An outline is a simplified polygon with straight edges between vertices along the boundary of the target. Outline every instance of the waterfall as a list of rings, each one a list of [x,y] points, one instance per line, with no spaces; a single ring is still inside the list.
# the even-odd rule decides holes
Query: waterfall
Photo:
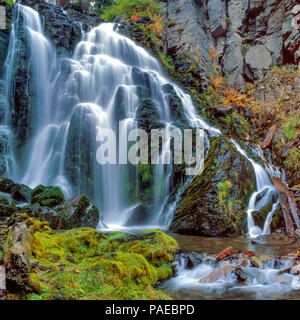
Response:
[[[153,178],[145,193],[139,178],[142,173],[138,166],[126,165],[126,159],[121,159],[120,164],[112,165],[99,165],[95,159],[98,145],[96,138],[104,128],[111,129],[119,133],[120,138],[125,137],[130,130],[137,127],[137,115],[140,104],[149,97],[153,104],[153,109],[158,115],[160,123],[169,131],[178,126],[172,117],[168,100],[168,95],[165,91],[166,85],[171,86],[181,102],[185,116],[191,127],[209,129],[212,135],[220,135],[221,131],[208,125],[197,113],[193,105],[191,97],[166,77],[158,61],[145,50],[127,37],[120,35],[116,24],[104,23],[86,33],[82,32],[82,40],[77,45],[72,59],[56,57],[54,47],[44,34],[39,14],[31,8],[18,4],[14,7],[17,13],[12,28],[9,52],[6,65],[6,87],[10,88],[12,68],[16,45],[15,26],[19,24],[20,15],[30,46],[30,57],[35,95],[33,110],[33,122],[32,136],[24,150],[20,151],[18,164],[14,165],[19,171],[17,180],[32,187],[42,184],[59,186],[67,197],[80,193],[84,193],[91,197],[102,213],[106,224],[125,225],[134,220],[141,209],[146,217],[138,223],[166,227],[170,224],[175,204],[167,206],[167,202],[171,189],[172,166],[160,164],[154,167]],[[256,175],[257,189],[250,198],[248,209],[248,219],[249,235],[254,236],[268,232],[268,226],[273,213],[279,204],[275,202],[266,222],[266,230],[260,230],[254,223],[252,212],[263,208],[276,193],[264,169],[247,156],[237,143],[233,142],[237,148],[252,164]],[[127,141],[119,144],[118,156],[121,157],[122,149],[128,149]],[[159,157],[164,157],[170,143],[169,136]],[[148,206],[142,206],[145,201]]]
[[[248,159],[252,164],[255,173],[256,181],[256,191],[252,193],[249,202],[247,212],[248,233],[252,239],[263,234],[268,234],[270,231],[270,225],[272,217],[278,206],[279,202],[277,191],[270,181],[269,177],[267,173],[263,168],[247,155],[245,151],[235,142],[232,139],[232,143],[234,143],[238,151]],[[256,227],[252,213],[255,211],[258,211],[265,207],[273,198],[275,199],[270,212],[269,212],[265,221],[263,231],[257,225]]]

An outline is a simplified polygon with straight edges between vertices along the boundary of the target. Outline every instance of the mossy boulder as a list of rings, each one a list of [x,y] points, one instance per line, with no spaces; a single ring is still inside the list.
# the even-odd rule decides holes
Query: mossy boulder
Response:
[[[68,228],[85,227],[89,227],[96,228],[99,222],[100,218],[100,214],[98,208],[92,203],[90,201],[85,195],[80,195],[69,199],[59,207],[57,209],[60,214],[64,219],[67,222]]]
[[[10,194],[15,186],[15,184],[12,180],[5,177],[0,177],[0,192],[8,193]]]
[[[64,196],[62,192],[59,187],[56,187],[39,185],[32,191],[31,198],[31,204],[38,204],[42,206],[54,207],[61,204],[64,200]]]
[[[13,292],[21,299],[47,300],[60,299],[71,300],[110,299],[122,299],[126,300],[137,299],[151,300],[156,299],[170,299],[165,293],[155,288],[158,282],[169,279],[173,274],[171,264],[174,259],[175,252],[178,248],[177,242],[172,238],[159,230],[153,230],[136,234],[114,233],[106,234],[90,228],[79,228],[61,232],[55,232],[46,224],[30,217],[22,224],[27,227],[26,245],[28,250],[26,256],[30,262],[22,282],[17,282]],[[14,241],[10,232],[7,242],[10,243]],[[24,289],[22,294],[18,296],[18,290]],[[9,257],[9,251],[5,251],[5,256]]]
[[[226,138],[220,136],[211,138],[210,143],[210,149],[205,161],[203,174],[194,177],[183,193],[181,201],[178,203],[170,228],[172,230],[179,233],[183,233],[196,234],[208,236],[236,236],[246,234],[247,230],[247,216],[246,211],[251,193],[255,190],[256,183],[254,170],[250,161],[249,161],[237,151],[235,146]]]

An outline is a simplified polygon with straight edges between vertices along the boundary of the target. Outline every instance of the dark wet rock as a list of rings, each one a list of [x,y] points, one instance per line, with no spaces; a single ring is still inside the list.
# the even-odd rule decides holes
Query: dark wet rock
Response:
[[[245,282],[250,280],[250,281],[254,279],[254,278],[251,274],[251,273],[247,271],[247,269],[239,267],[234,270],[234,274],[237,276],[237,280],[241,282]]]
[[[5,175],[8,170],[9,163],[10,159],[10,149],[8,137],[4,132],[4,134],[0,134],[0,175]]]
[[[192,268],[204,262],[202,261],[205,261],[206,255],[202,254],[198,254],[198,253],[193,252],[191,253],[185,255],[185,256],[187,260],[187,268],[191,269]]]
[[[13,214],[16,210],[13,206],[9,205],[9,203],[2,203],[4,202],[0,203],[0,217],[7,217]]]
[[[73,192],[76,194],[84,194],[93,199],[95,198],[94,191],[94,170],[96,155],[96,145],[94,142],[97,132],[96,131],[96,119],[91,109],[83,105],[78,105],[72,114],[67,141],[66,156],[64,166],[65,173],[68,180],[72,187]],[[77,135],[79,131],[81,135]]]
[[[31,204],[40,204],[38,205],[43,206],[54,207],[60,205],[64,200],[64,196],[61,190],[57,187],[39,185],[34,189],[33,190],[31,196]]]
[[[170,226],[171,230],[179,233],[196,234],[209,236],[234,235],[239,235],[246,234],[247,230],[247,218],[246,211],[250,195],[254,191],[255,185],[255,176],[252,164],[236,151],[235,147],[225,138],[220,136],[212,138],[209,152],[206,158],[203,174],[195,176],[182,195],[181,200],[178,204],[174,214],[173,220]]]
[[[252,239],[252,243],[262,245],[281,245],[290,244],[292,243],[292,239],[291,239],[286,235],[279,233],[272,233],[268,235],[263,235],[259,236],[256,238]]]
[[[4,68],[3,70],[5,60],[7,53],[9,42],[9,37],[10,33],[8,29],[1,29],[0,32],[0,75],[2,78],[4,70]]]
[[[163,127],[163,125],[160,121],[160,115],[158,111],[158,106],[154,104],[153,100],[149,98],[145,98],[147,99],[143,99],[137,109],[136,114],[136,120],[139,128],[146,130],[148,133],[153,129],[158,129]]]
[[[69,199],[62,205],[57,208],[56,209],[66,222],[69,228],[84,227],[89,227],[96,228],[99,222],[100,214],[98,208],[92,203],[90,201],[87,197],[83,195],[79,195]]]
[[[152,213],[153,208],[149,205],[145,204],[141,204],[133,210],[131,216],[126,223],[127,226],[133,226],[146,225],[149,220],[151,219]]]
[[[176,93],[174,88],[171,84],[167,84],[162,87],[162,89],[165,94],[165,96],[164,96],[166,100],[169,105],[170,110],[170,114],[173,118],[174,124],[180,127],[188,128],[189,127],[189,123],[184,113],[184,109],[181,100]]]
[[[19,202],[25,202],[30,203],[31,201],[31,199],[32,189],[27,186],[23,184],[15,184],[11,192],[11,195],[13,199]]]
[[[11,194],[14,187],[15,187],[15,183],[12,180],[5,177],[0,177],[0,192],[8,193]]]
[[[54,44],[57,50],[58,54],[66,55],[71,55],[76,45],[81,39],[82,35],[81,30],[88,31],[92,27],[93,27],[104,21],[97,14],[89,13],[80,6],[69,3],[63,8],[59,6],[55,6],[42,0],[23,0],[23,3],[36,9],[45,21],[45,32]]]

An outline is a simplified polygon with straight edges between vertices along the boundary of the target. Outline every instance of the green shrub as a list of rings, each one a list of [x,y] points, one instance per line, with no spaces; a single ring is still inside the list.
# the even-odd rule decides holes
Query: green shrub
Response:
[[[113,21],[118,15],[123,14],[129,17],[136,15],[137,16],[143,16],[156,15],[162,13],[163,9],[155,0],[118,0],[111,6],[106,8],[103,13],[102,18],[109,21]]]

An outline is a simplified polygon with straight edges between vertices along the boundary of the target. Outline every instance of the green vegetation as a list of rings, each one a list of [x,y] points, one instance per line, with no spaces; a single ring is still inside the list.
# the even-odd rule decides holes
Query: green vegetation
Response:
[[[289,116],[283,123],[283,129],[285,137],[289,140],[293,140],[297,138],[299,135],[299,131],[300,115],[297,115],[293,117]]]
[[[295,148],[291,150],[290,150],[285,160],[284,159],[284,164],[288,169],[292,169],[297,170],[297,167],[299,171],[300,163],[300,150],[299,148]]]
[[[12,0],[3,0],[4,2],[10,5],[14,5],[16,3]]]
[[[34,204],[38,204],[42,206],[47,206],[52,207],[61,204],[64,200],[64,196],[61,190],[57,187],[46,187],[42,185],[38,185],[32,192],[32,196],[31,203]]]
[[[157,15],[163,12],[162,7],[154,0],[116,0],[112,5],[105,8],[102,18],[109,21],[113,21],[117,16],[121,14],[125,15],[129,17],[136,16],[148,16]]]
[[[46,299],[82,299],[86,300],[95,299],[170,299],[166,294],[154,288],[158,281],[162,281],[171,277],[173,273],[171,266],[174,253],[179,248],[176,241],[159,230],[141,232],[134,236],[119,232],[115,232],[108,234],[96,231],[91,228],[82,228],[74,229],[63,232],[55,232],[49,228],[47,224],[34,219],[29,219],[27,223],[31,225],[31,242],[32,260],[36,262],[29,278],[29,287],[32,292],[27,295],[27,299],[41,300]]]

